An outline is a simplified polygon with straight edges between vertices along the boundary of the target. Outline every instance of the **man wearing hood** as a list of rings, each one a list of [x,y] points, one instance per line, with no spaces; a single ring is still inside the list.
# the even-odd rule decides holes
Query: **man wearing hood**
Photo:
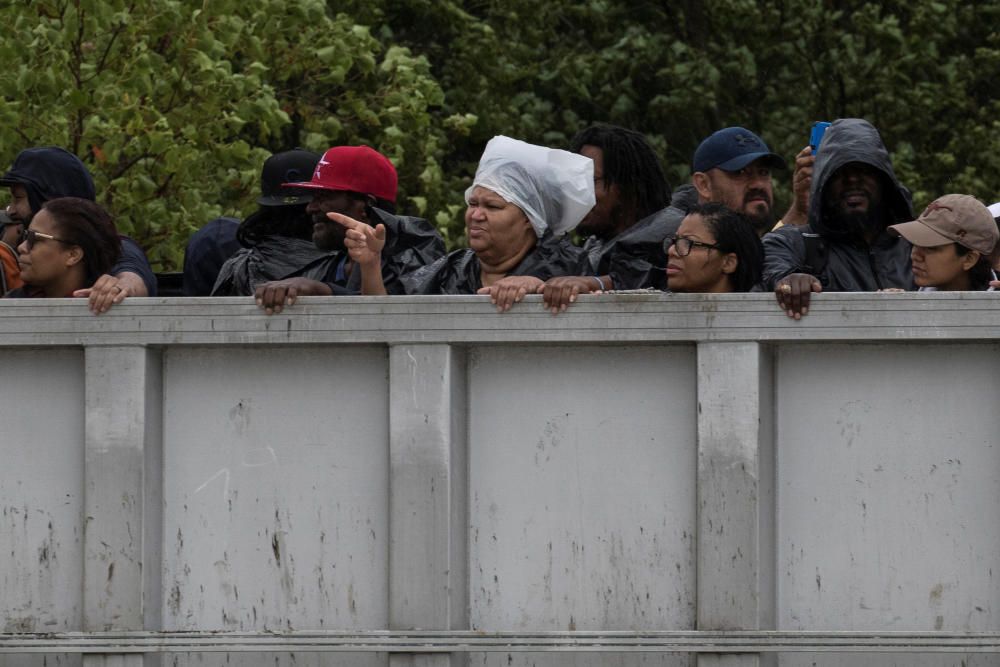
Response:
[[[77,156],[59,147],[38,147],[24,150],[19,153],[10,169],[0,179],[0,185],[10,186],[12,199],[6,210],[19,232],[24,230],[45,201],[70,196],[96,201],[94,182],[89,172]],[[156,280],[145,254],[134,240],[122,236],[122,256],[110,273],[99,277],[92,287],[76,292],[73,296],[88,297],[91,310],[97,313],[104,312],[128,296],[148,296],[156,294]]]
[[[789,316],[797,319],[808,312],[809,293],[827,291],[875,291],[885,289],[913,289],[913,280],[910,265],[910,243],[886,231],[890,225],[914,219],[909,191],[897,179],[888,153],[877,130],[864,119],[841,119],[834,122],[827,131],[817,151],[809,203],[808,224],[803,227],[783,227],[765,236],[763,240],[765,251],[764,284],[766,289],[774,289],[779,303]]]

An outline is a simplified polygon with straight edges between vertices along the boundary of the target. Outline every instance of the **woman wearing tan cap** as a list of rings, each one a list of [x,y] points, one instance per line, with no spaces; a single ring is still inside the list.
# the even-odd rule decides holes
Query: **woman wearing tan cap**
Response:
[[[970,195],[950,194],[941,197],[931,203],[915,221],[893,225],[888,228],[913,244],[911,257],[914,280],[921,290],[960,291],[991,290],[990,281],[997,279],[992,269],[992,254],[1000,237],[996,222],[986,206]]]

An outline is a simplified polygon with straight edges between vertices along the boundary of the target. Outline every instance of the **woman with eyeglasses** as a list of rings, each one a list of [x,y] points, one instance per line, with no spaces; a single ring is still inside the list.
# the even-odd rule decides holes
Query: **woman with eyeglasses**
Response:
[[[24,286],[10,291],[4,296],[8,298],[46,298],[71,297],[75,291],[91,287],[100,276],[109,272],[121,253],[121,243],[110,215],[100,206],[92,201],[73,197],[65,197],[46,201],[22,234],[18,248],[18,262]]]
[[[668,261],[666,271],[669,290],[675,292],[704,293],[748,292],[761,281],[764,254],[761,242],[749,220],[721,204],[709,203],[692,207],[682,222],[676,234],[668,236],[664,243]]]

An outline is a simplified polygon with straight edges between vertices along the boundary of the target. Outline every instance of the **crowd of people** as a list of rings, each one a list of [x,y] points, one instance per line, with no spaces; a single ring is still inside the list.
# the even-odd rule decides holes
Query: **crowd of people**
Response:
[[[368,146],[334,146],[322,155],[299,149],[275,154],[263,164],[258,210],[245,219],[219,218],[202,227],[189,241],[184,263],[183,292],[192,296],[250,296],[270,315],[309,295],[482,294],[504,313],[529,294],[541,294],[544,307],[557,315],[584,294],[642,290],[700,293],[771,291],[789,318],[807,315],[812,294],[825,291],[992,290],[1000,286],[995,270],[1000,269],[1000,203],[989,207],[968,194],[945,193],[915,217],[909,191],[894,173],[891,157],[875,127],[863,119],[841,119],[831,123],[815,146],[806,146],[795,156],[791,177],[793,202],[780,219],[774,208],[773,173],[788,171],[788,163],[756,134],[741,127],[726,127],[705,138],[692,156],[690,181],[671,191],[656,154],[641,133],[610,125],[595,125],[576,134],[567,150],[534,145],[499,135],[487,144],[465,198],[466,247],[448,253],[439,232],[426,220],[396,213],[397,173],[390,160]],[[85,297],[98,315],[128,297],[156,295],[156,278],[139,244],[116,231],[112,218],[97,202],[93,179],[78,157],[57,147],[24,149],[0,180],[11,191],[11,202],[0,217],[0,285],[6,298]],[[574,229],[583,243],[572,243]]]

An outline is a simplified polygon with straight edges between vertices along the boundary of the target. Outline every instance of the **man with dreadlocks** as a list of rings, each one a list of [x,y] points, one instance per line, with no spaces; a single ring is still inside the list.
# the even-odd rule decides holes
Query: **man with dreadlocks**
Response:
[[[264,162],[261,177],[261,195],[258,199],[259,209],[239,224],[233,239],[241,246],[217,269],[209,290],[213,296],[252,296],[259,284],[294,277],[304,277],[319,281],[335,270],[336,258],[315,246],[312,239],[314,222],[306,209],[313,196],[307,191],[286,187],[286,183],[305,180],[312,174],[321,157],[318,153],[299,149],[274,154]]]
[[[589,235],[585,243],[586,261],[578,276],[553,277],[540,288],[546,307],[556,314],[566,308],[579,294],[616,289],[665,288],[663,239],[677,227],[679,220],[669,220],[656,214],[668,206],[670,189],[657,156],[642,134],[618,126],[599,124],[580,131],[571,141],[571,150],[592,159],[594,163],[596,205],[577,227],[582,234]]]

